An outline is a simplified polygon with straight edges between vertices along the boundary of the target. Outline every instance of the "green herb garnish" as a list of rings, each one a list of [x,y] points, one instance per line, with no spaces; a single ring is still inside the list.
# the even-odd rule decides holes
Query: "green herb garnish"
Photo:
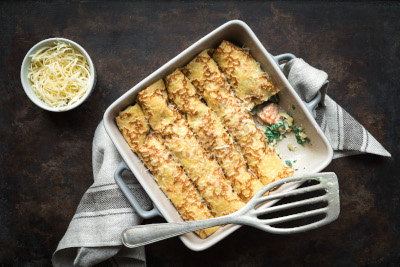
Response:
[[[302,127],[298,128],[293,122],[289,127],[289,123],[285,120],[288,118],[283,115],[281,115],[281,121],[270,126],[266,127],[265,134],[265,135],[268,139],[269,144],[270,143],[274,142],[274,140],[278,141],[282,139],[282,138],[286,138],[285,134],[288,132],[292,131],[295,135],[298,144],[302,145],[303,147],[306,143],[310,143],[310,139],[307,137],[303,137],[306,135],[304,134],[300,134],[305,131]],[[287,115],[293,118],[293,116],[288,112],[286,112]],[[292,151],[290,148],[288,150]]]
[[[280,100],[279,95],[277,94],[274,95],[269,98],[270,103],[271,102],[277,104],[279,104]]]
[[[295,106],[293,105],[292,104],[292,109],[295,110]]]
[[[287,166],[292,167],[292,165],[291,161],[287,160],[285,162]]]
[[[267,127],[265,133],[266,137],[267,137],[269,142],[271,142],[275,140],[280,140],[281,136],[281,132],[285,130],[285,120],[284,117],[281,121],[272,125]],[[282,136],[284,136],[283,134]]]
[[[302,145],[303,147],[304,145],[304,143],[310,143],[310,139],[308,137],[304,138],[303,139],[300,135],[304,130],[303,128],[299,129],[296,125],[293,125],[292,128],[293,133],[294,133],[298,144]]]

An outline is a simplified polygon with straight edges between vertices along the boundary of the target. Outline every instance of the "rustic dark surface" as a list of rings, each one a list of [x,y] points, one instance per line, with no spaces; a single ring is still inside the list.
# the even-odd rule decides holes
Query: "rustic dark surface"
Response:
[[[50,265],[51,256],[68,225],[83,194],[92,183],[91,148],[94,131],[105,110],[115,99],[195,41],[230,19],[243,19],[254,31],[269,52],[276,54],[291,52],[328,73],[330,82],[329,94],[372,133],[392,154],[392,158],[363,155],[334,160],[326,170],[336,172],[340,181],[341,215],[334,223],[312,232],[287,236],[272,235],[248,228],[242,228],[213,247],[203,252],[190,251],[176,238],[146,247],[148,266],[203,266],[354,265],[396,265],[400,258],[400,204],[399,158],[400,130],[399,126],[400,42],[400,5],[396,3],[364,3],[230,2],[161,2],[106,3],[69,1],[52,3],[11,3],[1,2],[0,7],[0,89],[0,264],[21,266],[30,264],[36,266]],[[38,41],[55,36],[69,38],[81,44],[91,56],[98,71],[97,87],[87,102],[75,110],[59,114],[47,112],[36,107],[23,92],[19,77],[22,60],[28,50]]]

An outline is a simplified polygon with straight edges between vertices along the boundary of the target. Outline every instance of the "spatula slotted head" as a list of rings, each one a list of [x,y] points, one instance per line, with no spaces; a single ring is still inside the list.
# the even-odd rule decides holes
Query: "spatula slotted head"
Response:
[[[223,225],[232,223],[252,226],[268,232],[279,234],[286,234],[302,232],[322,226],[331,222],[337,218],[339,214],[339,194],[337,176],[333,173],[321,173],[317,174],[298,177],[286,178],[268,185],[259,191],[245,206],[234,213],[224,216],[208,219],[196,221],[132,226],[123,232],[122,240],[124,245],[131,248],[151,243],[182,234],[219,225]],[[280,194],[276,190],[267,196],[263,196],[270,190],[285,183],[302,182],[308,182],[312,183],[303,183],[303,187],[297,188],[295,183],[291,188],[294,189]],[[281,200],[277,205],[267,208],[259,205],[270,200]],[[310,218],[314,218],[313,222],[303,221]],[[296,223],[295,226],[291,225],[287,226],[286,223]],[[286,211],[286,215],[281,213]],[[267,219],[262,217],[267,215]],[[273,201],[268,204],[272,205]],[[322,207],[317,206],[322,204]]]
[[[282,182],[279,181],[267,186],[257,194],[255,198],[248,203],[254,207],[271,200],[280,200],[277,204],[271,207],[254,209],[250,210],[246,215],[249,220],[246,224],[260,229],[266,231],[278,234],[287,234],[303,232],[320,227],[333,221],[338,217],[340,211],[339,190],[337,178],[334,173],[319,173],[312,175],[307,175],[289,178]],[[291,183],[294,182],[304,182],[302,186],[288,192],[278,193],[272,193],[267,196],[262,196],[269,190],[284,183]]]

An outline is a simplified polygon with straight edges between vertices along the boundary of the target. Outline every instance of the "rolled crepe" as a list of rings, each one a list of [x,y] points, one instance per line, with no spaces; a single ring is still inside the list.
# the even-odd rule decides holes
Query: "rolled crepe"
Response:
[[[262,182],[265,185],[282,178],[289,177],[293,174],[293,168],[285,166],[277,155],[272,147],[267,147],[266,142],[262,133],[256,126],[253,118],[248,111],[247,112],[239,99],[230,91],[228,83],[215,62],[209,55],[210,50],[205,50],[181,70],[188,77],[198,90],[210,108],[215,112],[237,144],[250,169],[255,173]]]
[[[211,159],[206,152],[197,141],[193,133],[189,128],[186,121],[180,113],[168,106],[167,93],[163,81],[160,80],[138,94],[138,99],[149,122],[150,126],[157,135],[172,156],[175,161],[180,164],[191,180],[192,180],[214,216],[223,216],[234,212],[244,206],[244,203],[233,190],[225,178],[221,169],[215,160]]]
[[[207,106],[200,100],[195,88],[179,69],[165,78],[169,98],[181,113],[185,114],[189,125],[195,134],[198,141],[207,152],[212,154],[222,168],[231,185],[235,191],[243,201],[248,202],[263,186],[260,180],[253,174],[247,170],[246,164],[243,158],[236,148],[233,142],[220,121],[208,106]]]
[[[252,57],[248,51],[224,40],[217,49],[213,52],[213,58],[217,63],[221,70],[226,76],[233,90],[238,98],[242,100],[244,105],[247,110],[251,110],[254,106],[262,103],[268,100],[273,95],[280,91],[275,86],[268,78],[267,74],[262,70],[258,62]]]
[[[140,106],[137,104],[133,106],[130,106],[119,114],[116,118],[117,124],[121,132],[133,151],[137,153],[150,171],[158,185],[164,193],[171,201],[179,213],[185,221],[190,221],[206,219],[214,217],[202,201],[200,194],[184,172],[172,158],[164,147],[155,136],[149,134],[150,129]],[[195,231],[201,238],[205,238],[215,232],[220,227],[214,227]]]
[[[150,131],[150,128],[139,105],[135,104],[137,105],[127,107],[123,112],[122,110],[115,119],[120,131],[131,148],[135,152],[137,152],[138,147],[144,144]]]

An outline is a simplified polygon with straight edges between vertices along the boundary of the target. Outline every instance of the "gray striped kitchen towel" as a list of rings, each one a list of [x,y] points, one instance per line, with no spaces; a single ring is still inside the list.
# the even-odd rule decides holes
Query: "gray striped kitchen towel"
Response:
[[[94,181],[93,185],[87,190],[78,206],[76,211],[65,234],[53,255],[52,261],[54,266],[91,266],[103,262],[100,266],[145,266],[146,262],[144,250],[144,247],[129,249],[123,246],[121,240],[121,232],[129,226],[140,224],[142,219],[135,213],[116,183],[113,177],[114,172],[118,166],[122,159],[105,130],[102,121],[98,126],[94,136],[92,152],[92,158]],[[123,175],[126,182],[144,208],[150,208],[152,203],[131,172],[124,172]]]
[[[336,158],[364,153],[369,153],[388,157],[392,156],[367,130],[348,113],[326,94],[329,85],[327,73],[311,66],[302,59],[295,58],[280,67],[290,83],[302,99],[307,102],[311,101],[316,95],[320,91],[322,95],[322,99],[318,106],[314,111],[316,116],[316,120],[326,136],[334,150],[334,158]]]

